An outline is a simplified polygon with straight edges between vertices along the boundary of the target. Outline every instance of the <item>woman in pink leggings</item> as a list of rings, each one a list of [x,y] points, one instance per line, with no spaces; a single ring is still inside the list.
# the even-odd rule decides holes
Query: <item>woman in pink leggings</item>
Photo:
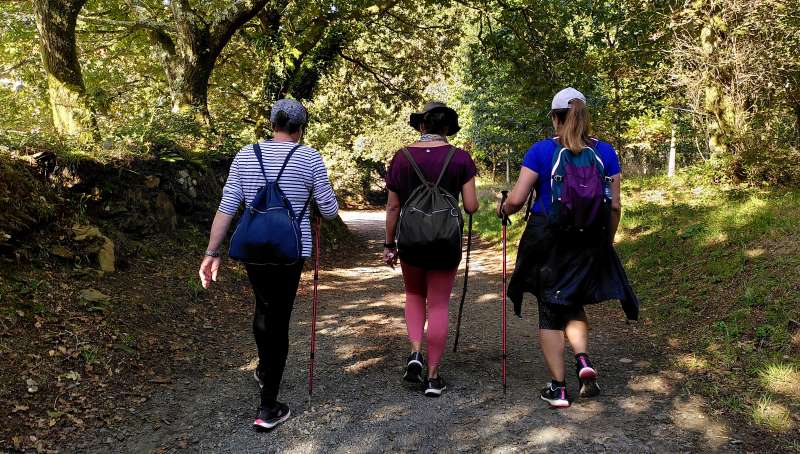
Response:
[[[449,300],[457,269],[428,269],[422,264],[411,265],[400,258],[406,293],[405,315],[411,350],[403,380],[424,385],[424,395],[438,398],[446,388],[446,384],[438,371],[447,340]],[[453,135],[460,129],[456,112],[441,103],[431,102],[426,105],[422,112],[411,114],[410,125],[421,133],[420,140],[406,147],[426,179],[433,183],[442,174],[439,187],[457,198],[461,195],[465,211],[472,214],[479,209],[475,186],[476,166],[468,153],[457,148],[448,163],[446,159],[452,147],[447,140],[447,136]],[[384,261],[394,268],[398,259],[395,235],[401,208],[415,189],[423,184],[404,153],[399,151],[392,160],[386,175],[386,184],[389,191],[386,216],[386,242],[384,246]],[[423,376],[425,361],[421,352],[426,320],[428,328],[426,337],[428,353],[427,378]]]

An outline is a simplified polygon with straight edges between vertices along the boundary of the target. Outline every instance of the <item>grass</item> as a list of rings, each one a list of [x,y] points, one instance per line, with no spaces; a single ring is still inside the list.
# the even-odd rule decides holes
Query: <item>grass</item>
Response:
[[[502,226],[500,221],[495,214],[495,210],[497,203],[500,199],[500,191],[507,188],[503,185],[480,180],[479,179],[477,187],[478,194],[480,202],[480,208],[478,212],[473,215],[473,228],[476,233],[480,234],[482,240],[487,241],[491,244],[500,245],[502,234]],[[513,262],[516,252],[516,248],[511,245],[517,245],[524,229],[524,222],[521,213],[510,217],[511,222],[507,229],[508,252],[510,262]]]
[[[629,178],[623,181],[623,215],[616,245],[634,287],[642,302],[641,320],[663,339],[679,338],[679,347],[666,350],[671,366],[687,374],[692,392],[698,392],[710,399],[710,404],[766,430],[797,437],[797,423],[790,415],[800,413],[800,334],[795,321],[800,320],[800,191],[792,189],[765,189],[712,185],[693,175],[684,174],[670,180],[665,177]],[[478,186],[483,209],[475,218],[475,230],[491,242],[499,242],[499,223],[492,213],[498,186],[484,183]],[[509,230],[509,250],[512,254],[524,226],[518,214]]]

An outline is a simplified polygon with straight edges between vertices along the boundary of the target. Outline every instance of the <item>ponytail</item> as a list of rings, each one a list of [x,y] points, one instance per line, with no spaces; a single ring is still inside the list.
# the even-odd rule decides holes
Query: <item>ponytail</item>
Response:
[[[552,115],[557,118],[559,123],[557,132],[560,142],[564,147],[569,149],[574,153],[578,153],[590,143],[591,123],[590,115],[585,103],[576,98],[568,102],[571,107],[567,109],[561,109],[554,111]]]

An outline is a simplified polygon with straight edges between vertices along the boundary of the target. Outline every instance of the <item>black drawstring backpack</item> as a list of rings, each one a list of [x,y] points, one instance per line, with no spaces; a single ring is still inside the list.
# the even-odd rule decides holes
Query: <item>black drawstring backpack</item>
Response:
[[[411,194],[401,210],[396,236],[399,257],[408,264],[426,269],[442,270],[455,268],[461,262],[463,219],[457,198],[439,186],[442,179],[455,152],[455,148],[451,147],[446,157],[441,171],[435,183],[428,182],[406,147],[402,151],[422,183]]]

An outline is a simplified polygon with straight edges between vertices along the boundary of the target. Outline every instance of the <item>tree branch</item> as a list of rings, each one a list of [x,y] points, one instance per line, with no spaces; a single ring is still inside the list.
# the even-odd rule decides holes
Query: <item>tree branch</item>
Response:
[[[167,24],[162,23],[146,19],[138,19],[134,21],[115,20],[96,17],[80,16],[79,19],[87,24],[98,25],[106,25],[124,28],[128,30],[148,30],[163,33],[175,33],[175,28]]]
[[[375,80],[392,92],[404,96],[409,101],[416,101],[416,97],[411,92],[398,87],[394,85],[383,76],[374,70],[367,64],[353,57],[347,55],[340,51],[338,53],[340,57],[362,69],[372,75]]]
[[[269,0],[244,0],[235,3],[223,11],[212,23],[209,28],[211,53],[218,55],[231,38],[237,29],[255,17],[267,4]]]

